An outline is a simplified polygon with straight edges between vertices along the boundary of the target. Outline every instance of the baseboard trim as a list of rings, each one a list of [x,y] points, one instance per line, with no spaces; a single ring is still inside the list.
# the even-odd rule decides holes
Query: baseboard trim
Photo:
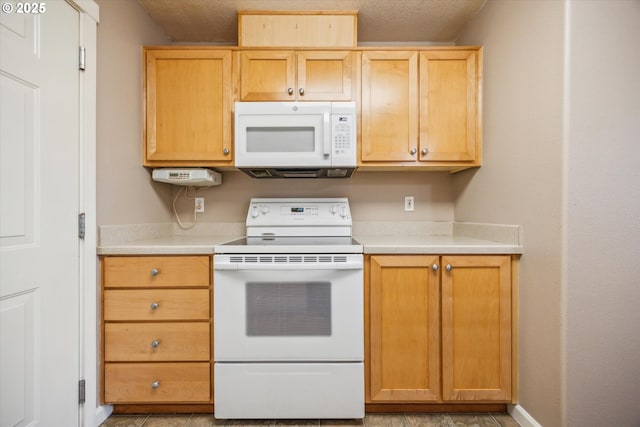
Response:
[[[519,423],[521,427],[542,427],[542,425],[535,420],[522,406],[518,405],[508,405],[508,411],[512,418]]]
[[[100,425],[112,414],[113,410],[113,406],[109,405],[104,405],[102,406],[98,406],[96,409],[96,426]]]

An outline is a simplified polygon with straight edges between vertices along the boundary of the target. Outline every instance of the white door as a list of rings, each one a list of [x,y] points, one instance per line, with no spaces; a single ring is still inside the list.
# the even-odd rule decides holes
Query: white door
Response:
[[[79,424],[78,383],[79,375],[79,248],[77,227],[79,191],[79,72],[78,67],[79,13],[65,2],[57,0],[38,3],[3,1],[0,16],[0,151],[0,426],[74,426]],[[45,7],[34,13],[37,5]]]

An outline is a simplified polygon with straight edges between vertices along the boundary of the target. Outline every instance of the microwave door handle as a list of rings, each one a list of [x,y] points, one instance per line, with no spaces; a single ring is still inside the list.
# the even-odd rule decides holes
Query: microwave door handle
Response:
[[[331,149],[331,142],[332,144],[331,137],[331,118],[329,113],[324,113],[324,120],[323,125],[324,123],[323,136],[323,153],[325,157],[329,157]]]

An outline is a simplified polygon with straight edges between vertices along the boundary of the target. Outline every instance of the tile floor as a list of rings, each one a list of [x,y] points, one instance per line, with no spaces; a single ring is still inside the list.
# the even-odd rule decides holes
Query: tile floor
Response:
[[[194,427],[235,426],[241,427],[266,426],[272,427],[279,426],[314,426],[337,427],[357,426],[370,427],[519,427],[518,423],[507,414],[408,414],[367,414],[363,420],[216,420],[212,415],[200,414],[154,415],[112,415],[99,427]]]

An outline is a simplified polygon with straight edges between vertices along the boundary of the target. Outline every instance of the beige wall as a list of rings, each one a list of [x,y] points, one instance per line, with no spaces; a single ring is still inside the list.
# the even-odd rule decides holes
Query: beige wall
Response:
[[[98,31],[98,112],[97,124],[98,225],[130,224],[173,221],[172,196],[178,190],[169,185],[152,182],[148,171],[141,166],[142,106],[141,80],[141,45],[167,45],[171,42],[134,0],[98,0],[101,12],[101,21]],[[354,220],[453,221],[453,201],[452,178],[448,173],[358,173],[350,180],[254,180],[239,172],[223,172],[223,186],[198,191],[205,199],[206,212],[198,216],[198,222],[244,221],[250,197],[285,196],[289,197],[342,196],[351,198]],[[180,198],[177,203],[183,222],[191,222],[193,202]],[[415,196],[416,210],[412,213],[404,213],[404,195]]]
[[[126,0],[96,0],[100,7],[100,22],[98,26],[97,87],[97,225],[161,222],[171,221],[170,204],[170,188],[151,182],[150,175],[141,165],[142,118],[141,114],[142,96],[142,72],[141,49],[142,45],[170,44],[163,32],[142,9],[136,1]]]
[[[457,44],[484,45],[484,104],[483,167],[475,171],[461,173],[454,176],[455,200],[454,214],[457,221],[522,224],[525,253],[521,260],[520,277],[520,325],[519,336],[520,352],[520,405],[545,427],[560,426],[562,413],[561,374],[561,239],[562,163],[563,30],[564,6],[562,1],[489,1],[477,17],[465,29]]]
[[[567,214],[566,313],[566,421],[568,426],[640,426],[640,261],[640,116],[640,1],[604,1],[570,1],[570,59],[569,68],[567,190],[565,205]]]
[[[285,180],[253,179],[240,172],[223,172],[223,185],[208,189],[198,190],[198,196],[205,197],[205,214],[198,214],[198,222],[245,222],[250,197],[349,197],[354,221],[453,221],[452,177],[447,173],[402,172],[356,172],[351,179],[289,179]],[[193,200],[187,200],[181,195],[176,203],[182,221],[190,223],[192,219]],[[412,195],[415,199],[415,212],[404,212],[404,195]]]
[[[640,173],[636,164],[640,156],[640,81],[637,76],[640,63],[637,41],[640,37],[640,1],[490,1],[457,42],[484,45],[484,136],[485,166],[478,171],[459,174],[454,179],[456,220],[516,223],[523,224],[525,253],[522,258],[520,284],[520,405],[544,426],[640,426],[637,402],[640,392],[639,335],[636,328],[640,321],[639,253],[640,245]]]

